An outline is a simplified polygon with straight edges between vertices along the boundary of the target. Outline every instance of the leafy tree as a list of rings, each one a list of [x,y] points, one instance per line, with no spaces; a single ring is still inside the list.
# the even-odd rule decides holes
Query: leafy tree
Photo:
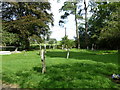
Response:
[[[56,44],[57,44],[57,40],[53,38],[50,38],[49,42],[48,43],[52,45],[48,48],[50,48],[53,44]],[[55,45],[53,47],[54,50],[55,46]]]
[[[68,60],[70,54],[70,50],[74,45],[75,47],[75,42],[72,40],[68,39],[68,36],[64,36],[61,41],[61,45],[64,45],[64,47],[67,51],[67,58]]]
[[[105,40],[108,44],[108,47],[118,49],[120,46],[120,28],[119,24],[120,20],[119,15],[120,7],[120,3],[111,3],[110,2],[109,7],[113,7],[112,6],[114,7],[114,11],[109,15],[111,16],[108,16],[108,21],[107,19],[105,23],[107,24],[103,27],[105,28],[101,28],[103,29],[100,31],[100,37],[98,38],[101,42],[101,40]]]
[[[3,16],[2,15],[3,20],[3,26],[4,26],[6,31],[18,34],[19,37],[21,42],[22,42],[26,49],[29,49],[30,44],[29,37],[33,36],[34,35],[38,35],[36,36],[41,37],[42,33],[43,35],[49,31],[49,24],[50,22],[53,26],[53,21],[52,14],[47,12],[47,10],[50,10],[51,6],[50,8],[50,3],[44,2],[45,3],[41,2],[6,2],[2,3],[3,6],[2,10]]]
[[[61,16],[61,19],[64,19],[59,21],[60,25],[66,22],[62,20],[66,19],[69,15],[73,14],[75,17],[76,33],[77,41],[78,46],[77,44],[77,47],[79,50],[80,46],[80,39],[78,31],[78,21],[76,20],[82,19],[81,14],[80,16],[81,12],[80,5],[79,6],[78,2],[70,2],[68,1],[64,2],[64,4],[60,10],[61,11],[65,11],[64,15]],[[79,8],[79,12],[78,10]]]
[[[74,45],[75,47],[75,43],[74,40],[68,39],[68,36],[64,36],[61,41],[61,45],[64,45],[64,48],[69,49],[73,47]]]
[[[87,35],[88,31],[88,22],[87,18],[88,8],[86,1],[87,0],[84,0],[84,4],[85,16],[85,43],[87,48],[88,46],[89,39],[88,41],[89,37],[88,39],[88,33]]]
[[[18,41],[19,43],[19,39],[17,35],[17,34],[10,33],[3,30],[2,29],[0,34],[2,37],[2,41],[1,41],[3,46],[10,45],[19,45]]]
[[[50,39],[48,43],[50,44],[54,44],[58,42],[57,41],[56,39]]]
[[[42,37],[35,35],[32,36],[28,39],[30,39],[30,43],[33,44],[39,44],[44,42],[44,38],[43,40]]]
[[[97,8],[94,8],[92,17],[90,18],[89,22],[90,26],[89,29],[91,29],[91,35],[92,41],[96,41],[98,42],[94,42],[98,44],[99,48],[115,49],[118,49],[120,45],[120,36],[119,38],[120,34],[119,23],[120,19],[119,17],[119,13],[118,13],[120,9],[120,2],[116,2],[110,3],[111,2],[107,3],[109,2],[104,2],[100,3],[97,3]]]

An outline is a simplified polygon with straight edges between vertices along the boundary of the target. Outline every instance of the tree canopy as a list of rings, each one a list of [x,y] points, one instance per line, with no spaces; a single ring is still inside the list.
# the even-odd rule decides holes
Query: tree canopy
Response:
[[[64,36],[61,41],[61,45],[64,45],[64,48],[69,49],[73,47],[74,47],[75,43],[74,40],[68,39],[68,36]]]
[[[69,15],[74,15],[75,24],[76,30],[76,38],[75,36],[76,42],[76,47],[79,48],[81,47],[84,48],[87,46],[91,47],[94,43],[95,46],[96,44],[98,49],[118,49],[120,46],[120,24],[119,26],[120,20],[119,14],[120,10],[120,2],[94,2],[92,1],[87,5],[92,7],[91,8],[90,12],[93,14],[92,15],[89,19],[87,16],[88,11],[88,7],[86,5],[86,1],[84,0],[80,0],[85,2],[75,2],[77,1],[70,2],[66,1],[59,11],[65,12],[64,13],[61,17],[59,24],[65,26],[63,25],[67,22],[65,21]],[[4,45],[10,45],[23,46],[23,48],[28,49],[29,49],[30,43],[31,41],[34,42],[40,43],[45,41],[45,40],[49,41],[51,32],[49,31],[50,29],[49,25],[53,25],[53,15],[50,10],[51,6],[49,2],[2,2],[2,23],[3,31],[0,31],[0,34],[2,34],[4,38],[2,42],[3,42]],[[62,39],[61,43],[64,44],[69,42],[67,41],[69,41],[67,36],[66,36]],[[80,3],[84,3],[82,8]],[[50,43],[53,43],[53,40],[50,40]],[[84,14],[85,18],[82,18]],[[81,20],[81,22],[78,21]]]
[[[29,37],[33,35],[36,35],[40,37],[45,34],[49,31],[49,26],[50,24],[53,25],[53,16],[51,12],[50,14],[50,7],[51,9],[50,3],[46,2],[3,2],[2,5],[3,6],[2,9],[3,16],[2,14],[3,22],[3,27],[5,28],[4,30],[8,31],[8,32],[17,34],[19,37],[22,43],[24,43],[25,46],[23,46],[27,49],[29,49],[30,44],[29,41]]]
[[[119,14],[120,6],[120,2],[116,2],[110,3],[112,2],[106,3],[108,2],[103,2],[101,3],[97,3],[97,9],[96,7],[93,11],[93,14],[89,21],[89,25],[90,25],[89,29],[91,30],[91,37],[93,41],[94,39],[94,43],[98,44],[99,48],[106,48],[113,49],[111,48],[115,49],[118,49],[119,45],[120,47],[119,41],[120,43],[120,31],[119,27],[120,29],[119,22],[120,21]]]
[[[80,43],[78,29],[78,21],[76,20],[82,19],[81,12],[80,6],[81,7],[78,3],[79,2],[70,2],[67,1],[63,3],[65,4],[61,7],[60,11],[64,11],[64,15],[61,16],[61,20],[59,22],[60,26],[61,25],[66,22],[63,20],[66,19],[69,15],[73,14],[75,17],[75,22],[76,30],[77,44],[77,48],[80,48]]]

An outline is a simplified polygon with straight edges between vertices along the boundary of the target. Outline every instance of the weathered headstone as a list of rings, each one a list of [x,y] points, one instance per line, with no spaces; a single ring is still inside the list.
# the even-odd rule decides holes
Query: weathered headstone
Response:
[[[87,46],[87,51],[89,48],[89,46]]]
[[[92,44],[92,50],[94,50],[94,44]]]
[[[62,49],[64,49],[64,45],[62,45]]]

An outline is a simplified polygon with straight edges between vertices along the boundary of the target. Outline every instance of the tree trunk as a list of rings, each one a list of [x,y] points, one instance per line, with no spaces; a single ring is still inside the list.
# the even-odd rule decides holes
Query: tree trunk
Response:
[[[57,45],[55,45],[55,49],[57,49]]]
[[[119,62],[120,58],[120,46],[118,46],[118,66],[119,64],[118,70],[118,74],[120,70],[120,60]],[[118,43],[118,45],[119,45],[119,44]]]
[[[55,45],[53,45],[53,49],[55,49]]]
[[[41,45],[42,44],[39,44],[39,48],[40,48],[39,54],[41,54],[41,48],[42,50]]]
[[[86,0],[84,0],[84,4],[85,16],[85,43],[87,48],[88,46],[88,33],[87,35],[88,29],[87,16],[87,11]]]
[[[41,51],[41,44],[39,44],[40,49]]]
[[[51,45],[49,45],[49,50],[51,47]]]
[[[45,52],[42,48],[41,52],[41,56],[42,68],[42,73],[43,75],[46,71],[46,67],[45,60]]]
[[[76,14],[77,10],[77,7],[75,3],[76,8],[75,9],[75,19],[76,31],[77,43],[77,48],[80,49],[80,39],[78,29],[77,23],[78,25],[77,20],[77,12]]]
[[[28,50],[30,49],[30,43],[28,38],[26,38],[25,41],[25,49]]]
[[[98,49],[97,48],[96,43],[94,46],[94,50]]]

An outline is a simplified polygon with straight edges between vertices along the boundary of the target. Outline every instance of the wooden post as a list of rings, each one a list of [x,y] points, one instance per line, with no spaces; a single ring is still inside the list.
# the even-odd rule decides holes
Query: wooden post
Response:
[[[42,68],[42,73],[43,75],[46,71],[46,67],[45,60],[45,52],[42,48],[41,52],[41,56]]]
[[[67,49],[67,60],[69,57],[69,50],[71,49]]]

